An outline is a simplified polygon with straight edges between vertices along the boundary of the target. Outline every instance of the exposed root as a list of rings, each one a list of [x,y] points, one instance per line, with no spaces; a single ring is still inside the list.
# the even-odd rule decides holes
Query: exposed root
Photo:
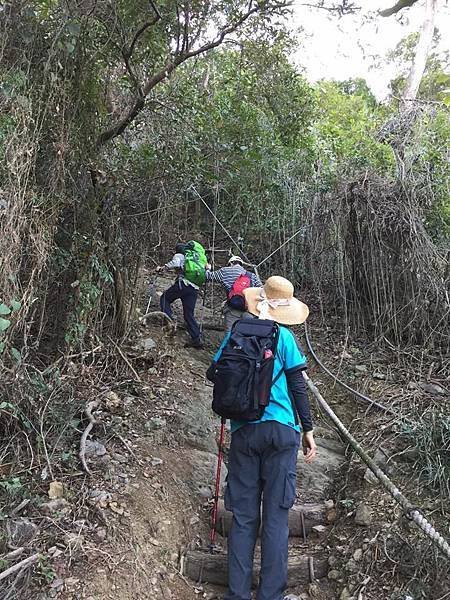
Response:
[[[36,553],[24,559],[16,564],[12,566],[0,573],[0,581],[19,571],[21,571],[27,568],[36,562],[40,558],[40,554]]]
[[[82,435],[80,442],[80,447],[79,456],[84,470],[89,474],[91,473],[87,465],[85,456],[86,448],[86,444],[87,438],[89,434],[93,427],[97,422],[95,418],[92,413],[100,404],[100,400],[95,400],[88,403],[85,409],[85,413],[89,419],[89,423],[85,429]]]

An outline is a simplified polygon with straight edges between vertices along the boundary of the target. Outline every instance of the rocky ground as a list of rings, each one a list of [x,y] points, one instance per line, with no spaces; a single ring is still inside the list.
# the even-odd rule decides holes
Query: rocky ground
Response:
[[[120,349],[131,377],[103,390],[94,414],[96,422],[86,445],[86,459],[91,475],[86,476],[75,459],[72,469],[51,484],[42,483],[40,497],[9,507],[4,529],[8,554],[23,549],[14,557],[5,559],[5,567],[35,551],[40,553],[31,587],[23,581],[32,571],[19,572],[22,578],[14,593],[15,576],[0,582],[0,598],[112,600],[188,600],[195,598],[222,598],[223,589],[206,582],[204,569],[191,578],[188,558],[207,548],[209,520],[216,462],[218,421],[210,411],[211,387],[203,375],[223,334],[208,327],[205,350],[184,350],[185,333],[162,326],[157,316],[136,328],[129,343]],[[318,505],[320,516],[305,516],[306,522],[290,540],[292,572],[290,590],[304,600],[312,598],[327,600],[445,600],[448,589],[448,570],[444,562],[403,517],[393,501],[384,493],[314,405],[319,454],[315,463],[308,467],[299,455],[297,506],[298,512]],[[375,454],[377,462],[388,472],[405,484],[412,501],[422,504],[445,527],[445,510],[439,498],[419,487],[411,469],[413,449],[402,447],[392,418],[361,406],[312,366],[310,374],[326,398],[354,434]],[[410,394],[420,393],[419,384],[401,386],[391,378],[389,365],[357,344],[343,347],[340,338],[333,338],[331,332],[322,332],[316,349],[349,376],[352,384],[394,405],[402,402],[402,388]],[[217,306],[198,307],[199,315],[207,325],[218,326]],[[72,365],[77,379],[88,378],[89,370],[99,368],[94,361]],[[315,558],[301,578],[299,565],[305,556]],[[160,278],[155,293],[170,282]],[[218,537],[219,547],[226,548],[226,537]],[[440,383],[421,383],[440,387],[444,394],[448,392]],[[314,580],[309,568],[313,566],[320,579]],[[88,422],[85,418],[79,428],[80,434]],[[157,309],[157,292],[152,307]],[[143,293],[142,311],[146,303]]]

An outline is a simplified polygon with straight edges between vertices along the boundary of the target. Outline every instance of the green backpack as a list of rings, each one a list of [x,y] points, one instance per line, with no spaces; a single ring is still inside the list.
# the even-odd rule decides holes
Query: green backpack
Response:
[[[193,240],[188,242],[184,253],[185,257],[184,274],[185,279],[198,286],[201,286],[206,280],[205,271],[207,260],[205,249],[199,242]]]

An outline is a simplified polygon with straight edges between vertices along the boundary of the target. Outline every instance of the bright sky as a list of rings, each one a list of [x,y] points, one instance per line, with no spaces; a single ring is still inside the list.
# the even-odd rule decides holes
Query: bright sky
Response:
[[[355,3],[363,6],[362,10],[355,14],[338,18],[323,10],[305,7],[309,0],[294,0],[295,25],[304,29],[299,35],[300,48],[293,57],[294,62],[305,69],[307,77],[313,81],[323,78],[341,80],[357,77],[364,77],[378,98],[382,99],[387,95],[389,82],[396,76],[398,69],[396,65],[386,63],[383,59],[389,51],[393,49],[402,38],[414,31],[419,31],[424,14],[424,1],[420,1],[412,7],[405,9],[395,16],[384,18],[376,14],[377,10],[393,6],[396,0],[361,0]],[[440,49],[450,49],[450,8],[445,0],[439,0],[440,4],[436,23],[441,35]]]

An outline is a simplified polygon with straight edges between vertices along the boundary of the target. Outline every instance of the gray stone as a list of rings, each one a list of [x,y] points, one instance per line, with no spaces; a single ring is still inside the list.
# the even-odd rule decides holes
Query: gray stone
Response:
[[[107,452],[106,447],[102,443],[97,440],[87,440],[85,448],[85,456],[88,458],[94,458],[104,456]]]
[[[104,541],[107,537],[107,531],[105,527],[98,527],[95,531],[94,535],[98,541]]]
[[[18,547],[25,546],[31,542],[35,538],[39,531],[39,529],[37,525],[26,518],[9,519],[6,523],[6,525],[8,536],[8,542],[11,547]]]
[[[373,378],[376,379],[381,380],[385,380],[387,376],[380,371],[375,371],[372,375]]]
[[[368,372],[368,368],[367,365],[363,364],[359,364],[361,365],[356,365],[354,366],[354,370],[358,373],[366,373]]]
[[[66,499],[62,498],[58,498],[42,504],[40,508],[44,514],[48,515],[52,515],[55,513],[59,513],[66,514],[70,509],[70,504]]]
[[[196,392],[197,396],[194,402],[188,402],[184,407],[184,412],[177,417],[180,430],[184,432],[184,437],[187,444],[193,448],[213,453],[217,453],[217,446],[216,437],[220,427],[220,423],[213,415],[211,408],[211,389],[202,386]]]
[[[362,559],[363,555],[363,551],[360,547],[359,549],[356,549],[353,554],[353,558],[355,561],[359,561]]]
[[[328,573],[328,579],[335,581],[336,581],[340,578],[340,574],[339,571],[335,570],[330,570]]]
[[[155,431],[166,427],[167,424],[166,419],[159,417],[151,417],[145,424],[145,426],[146,430],[151,431]]]
[[[150,337],[148,338],[144,338],[140,340],[138,344],[139,348],[145,351],[149,351],[153,349],[157,346],[156,342],[151,338]]]
[[[346,570],[350,573],[355,573],[357,572],[359,568],[357,564],[354,559],[350,559],[347,563],[346,566]]]
[[[298,486],[301,498],[304,493],[304,499],[309,502],[317,500],[322,501],[324,497],[327,497],[327,492],[333,487],[334,481],[341,467],[345,461],[345,457],[342,452],[342,445],[332,440],[318,438],[316,441],[318,448],[318,453],[313,463],[309,465],[305,463],[302,450],[301,448],[298,455],[297,464]]]
[[[433,394],[436,395],[446,395],[447,393],[445,389],[439,385],[431,383],[422,382],[420,383],[419,384],[420,388],[427,393]]]
[[[368,527],[372,522],[372,513],[370,508],[366,504],[362,503],[357,506],[355,517],[355,523],[358,525]]]
[[[382,448],[378,448],[375,453],[373,459],[377,466],[387,474],[389,475],[393,473],[394,469],[394,464],[388,462],[389,456],[387,452]],[[378,479],[374,473],[368,468],[367,468],[365,472],[364,479],[368,482],[372,484],[378,483]]]
[[[205,499],[208,499],[212,497],[212,488],[208,487],[201,487],[197,490],[199,496]]]
[[[191,463],[192,469],[189,478],[189,482],[194,492],[200,494],[203,498],[206,489],[210,490],[208,498],[214,488],[217,466],[217,455],[211,453],[198,450],[191,451]],[[223,462],[221,466],[220,493],[224,490],[227,473],[227,467]]]

